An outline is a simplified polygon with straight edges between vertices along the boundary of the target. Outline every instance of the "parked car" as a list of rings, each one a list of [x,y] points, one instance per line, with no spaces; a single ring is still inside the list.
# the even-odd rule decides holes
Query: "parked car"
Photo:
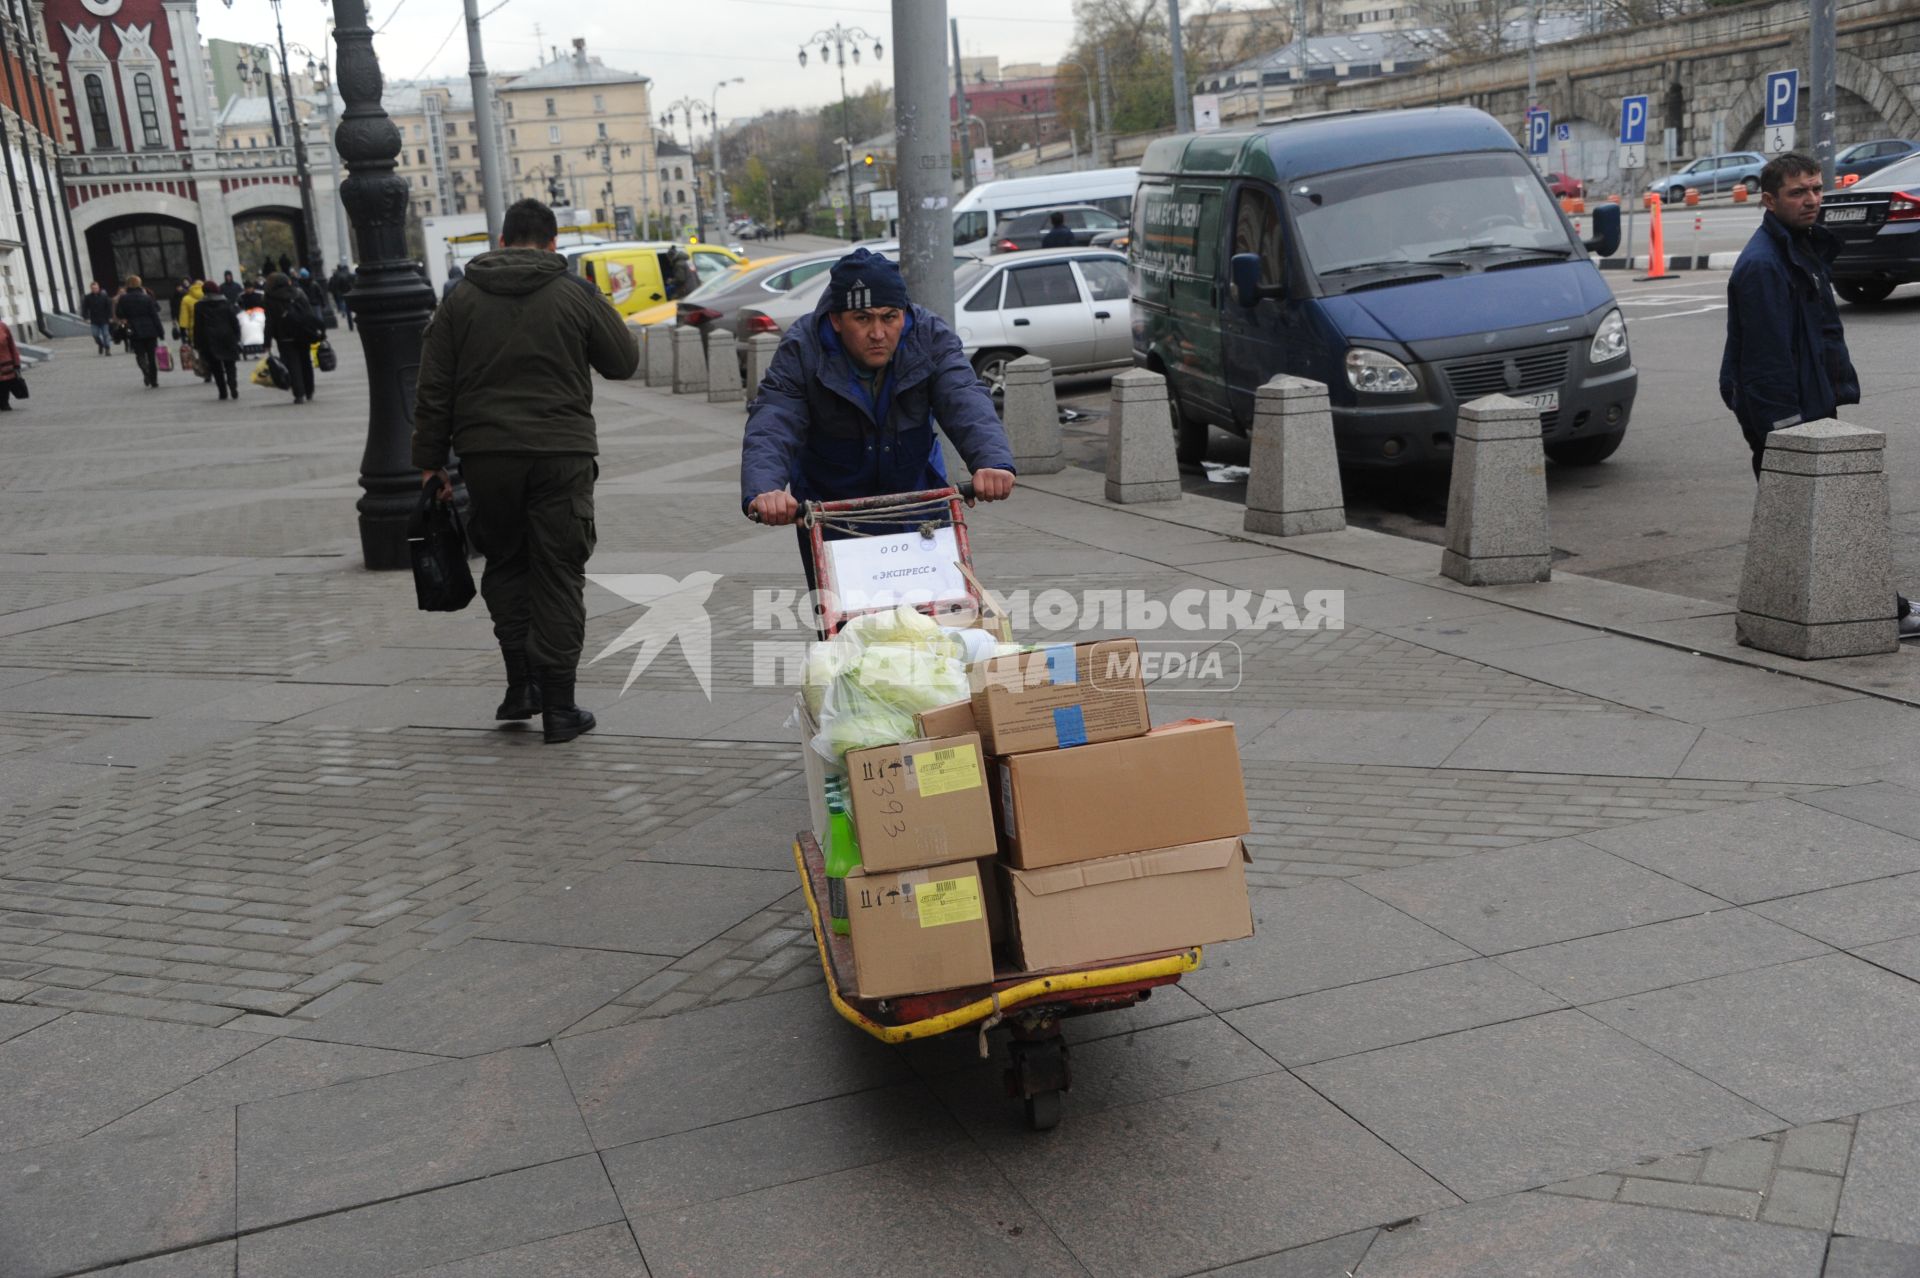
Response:
[[[1824,196],[1820,221],[1841,240],[1841,249],[1831,268],[1835,291],[1854,305],[1881,302],[1899,285],[1920,280],[1920,156],[1914,154],[1848,187]]]
[[[1590,254],[1610,255],[1619,245],[1619,208],[1605,203],[1593,211],[1594,238],[1580,242],[1513,138],[1497,120],[1475,108],[1445,107],[1312,117],[1236,132],[1176,136],[1151,142],[1142,160],[1131,253],[1134,361],[1169,380],[1181,461],[1202,461],[1211,425],[1248,435],[1258,390],[1278,373],[1309,379],[1328,388],[1336,448],[1343,463],[1384,467],[1450,462],[1460,406],[1493,392],[1515,397],[1538,413],[1546,456],[1566,464],[1595,464],[1615,452],[1626,431],[1638,386],[1624,317]]]
[[[737,331],[743,339],[757,333],[784,333],[791,324],[808,316],[816,309],[829,281],[829,272],[822,271],[785,292],[756,303],[739,307]],[[856,246],[892,257],[898,255],[898,241],[862,242]],[[975,257],[956,254],[953,260],[956,268],[975,264]],[[845,253],[837,250],[826,257],[829,266]]]
[[[998,238],[996,233],[1007,218],[1026,211],[1075,205],[1091,205],[1123,218],[1128,217],[1138,178],[1137,168],[1127,167],[981,182],[953,205],[954,245],[962,251],[984,257]]]
[[[1074,246],[1087,246],[1110,240],[1126,232],[1127,222],[1109,211],[1090,205],[1069,205],[1026,211],[1002,220],[992,246],[994,253],[1029,250],[1041,247],[1041,242],[1050,229],[1052,216],[1057,212],[1063,215],[1066,227],[1074,237]]]
[[[1550,193],[1557,199],[1584,198],[1584,183],[1579,179],[1563,172],[1551,172],[1545,175]]]
[[[996,259],[964,266],[955,274],[956,330],[979,377],[997,395],[1003,391],[1007,363],[1026,354],[1047,358],[1058,375],[1132,366],[1132,313],[1126,257],[1114,251],[1077,248],[1023,251],[1017,259]]]
[[[750,328],[742,320],[742,308],[770,302],[828,272],[845,251],[837,248],[827,251],[762,260],[703,286],[677,303],[676,324],[700,328],[704,335],[717,331],[730,331],[740,343],[755,332],[775,332],[772,322],[761,317],[762,327]]]
[[[1736,185],[1745,184],[1755,196],[1759,190],[1759,176],[1767,158],[1758,152],[1735,152],[1697,159],[1678,172],[1649,183],[1647,191],[1660,195],[1663,202],[1672,203],[1681,201],[1688,191],[1699,191],[1702,195],[1730,191]]]
[[[1854,144],[1841,151],[1835,161],[1836,182],[1842,182],[1849,177],[1860,180],[1920,151],[1920,144],[1904,139],[1879,139]]]

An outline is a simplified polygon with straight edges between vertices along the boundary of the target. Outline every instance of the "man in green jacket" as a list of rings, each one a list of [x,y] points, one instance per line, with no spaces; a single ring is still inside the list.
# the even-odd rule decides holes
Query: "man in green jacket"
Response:
[[[440,304],[426,330],[416,393],[412,461],[444,499],[453,496],[447,467],[450,448],[458,453],[471,503],[470,531],[487,560],[481,586],[507,670],[508,690],[495,718],[521,721],[540,711],[546,743],[566,742],[594,727],[594,717],[575,703],[575,678],[585,630],[584,570],[595,544],[593,489],[598,470],[591,373],[617,380],[632,376],[639,360],[637,341],[611,303],[568,271],[556,249],[557,221],[548,207],[528,198],[506,210],[499,250],[476,257],[465,269],[464,283]]]

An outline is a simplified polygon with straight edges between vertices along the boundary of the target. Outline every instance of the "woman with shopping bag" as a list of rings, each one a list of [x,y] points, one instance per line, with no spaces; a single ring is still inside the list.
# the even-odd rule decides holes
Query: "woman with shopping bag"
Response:
[[[195,348],[200,366],[209,373],[218,390],[219,400],[238,399],[236,364],[240,354],[241,337],[239,323],[232,302],[210,282],[195,309]]]
[[[156,347],[166,334],[158,301],[145,289],[139,276],[130,274],[126,281],[126,286],[115,307],[115,317],[126,324],[129,342],[132,347],[145,384],[149,388],[158,388]]]

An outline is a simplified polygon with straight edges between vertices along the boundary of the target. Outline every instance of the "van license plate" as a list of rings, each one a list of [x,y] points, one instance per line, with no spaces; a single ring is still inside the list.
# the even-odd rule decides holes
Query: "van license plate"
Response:
[[[1824,220],[1829,223],[1844,222],[1866,222],[1868,210],[1866,205],[1847,207],[1830,207],[1824,211]]]
[[[1556,390],[1523,395],[1516,397],[1529,407],[1541,412],[1556,411],[1559,407],[1560,392]]]

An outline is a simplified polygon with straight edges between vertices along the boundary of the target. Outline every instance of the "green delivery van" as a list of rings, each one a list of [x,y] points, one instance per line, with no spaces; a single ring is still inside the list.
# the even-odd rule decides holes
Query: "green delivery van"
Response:
[[[1491,393],[1515,396],[1539,410],[1546,454],[1562,464],[1595,464],[1615,452],[1627,428],[1637,387],[1623,316],[1589,253],[1613,253],[1619,238],[1618,206],[1596,208],[1593,238],[1583,243],[1510,133],[1490,115],[1468,108],[1450,107],[1308,118],[1254,129],[1172,137],[1151,143],[1142,161],[1129,252],[1135,364],[1168,377],[1183,462],[1201,461],[1210,424],[1246,436],[1258,387],[1279,373],[1326,384],[1342,464],[1385,467],[1450,461],[1457,408]]]

